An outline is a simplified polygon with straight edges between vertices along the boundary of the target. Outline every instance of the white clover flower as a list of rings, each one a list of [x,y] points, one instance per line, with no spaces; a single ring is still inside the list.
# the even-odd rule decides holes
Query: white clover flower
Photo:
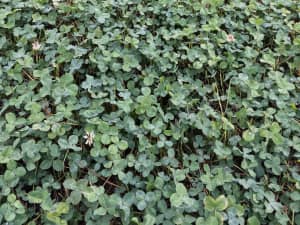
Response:
[[[235,39],[234,35],[230,34],[228,34],[226,40],[227,38],[227,42],[234,42],[235,40]]]
[[[41,46],[41,44],[37,41],[36,41],[32,43],[32,48],[35,52],[36,51],[40,50]]]
[[[95,135],[93,131],[89,132],[87,130],[85,136],[84,134],[84,139],[86,139],[85,144],[91,146],[93,143]]]

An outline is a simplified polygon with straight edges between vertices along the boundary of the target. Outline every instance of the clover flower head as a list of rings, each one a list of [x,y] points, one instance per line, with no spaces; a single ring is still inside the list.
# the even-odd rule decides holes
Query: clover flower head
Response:
[[[227,42],[234,42],[235,40],[235,39],[234,35],[230,34],[228,34],[226,40],[227,38]]]
[[[93,143],[95,136],[95,135],[93,131],[89,132],[87,130],[85,136],[84,134],[84,139],[86,139],[85,144],[91,146]]]
[[[36,41],[32,43],[32,48],[35,52],[36,51],[40,50],[41,46],[42,45],[38,42],[40,41]]]

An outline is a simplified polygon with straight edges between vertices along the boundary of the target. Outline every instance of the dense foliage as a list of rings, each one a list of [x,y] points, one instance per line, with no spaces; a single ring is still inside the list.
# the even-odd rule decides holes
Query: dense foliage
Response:
[[[255,225],[300,224],[300,114],[299,110],[300,98],[300,2],[296,0],[63,0],[0,0],[0,224],[12,225],[27,224],[65,225],[69,224],[106,225],[113,224],[152,225],[156,224],[237,225]]]

